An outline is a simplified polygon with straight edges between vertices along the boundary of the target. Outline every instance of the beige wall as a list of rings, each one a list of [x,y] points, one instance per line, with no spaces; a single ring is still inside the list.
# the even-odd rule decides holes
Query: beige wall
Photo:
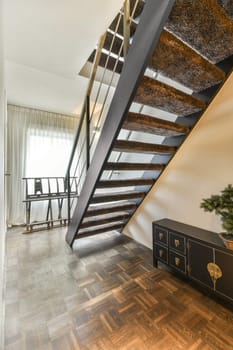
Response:
[[[3,320],[4,316],[3,299],[3,283],[4,279],[3,268],[4,255],[5,243],[5,230],[4,199],[4,114],[5,108],[4,75],[4,66],[3,45],[3,41],[2,30],[3,32],[2,17],[3,10],[2,5],[2,0],[0,0],[0,349],[4,348],[3,347]]]
[[[148,247],[152,247],[152,221],[167,217],[182,222],[213,231],[218,232],[222,230],[219,218],[215,214],[205,212],[199,207],[201,199],[217,193],[228,184],[233,182],[233,74],[232,74],[198,123],[168,166],[142,205],[125,228],[124,233],[132,237]]]

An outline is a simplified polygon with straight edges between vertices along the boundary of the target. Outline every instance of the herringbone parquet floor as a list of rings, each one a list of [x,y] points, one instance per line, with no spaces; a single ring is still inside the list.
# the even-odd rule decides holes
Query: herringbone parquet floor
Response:
[[[117,233],[107,234],[80,240],[76,243],[73,253],[64,242],[65,229],[60,229],[23,236],[18,229],[9,231],[7,238],[7,270],[5,350],[113,350],[117,349],[132,350],[233,350],[233,312],[198,291],[165,270],[152,268],[152,255],[151,251],[126,237]]]

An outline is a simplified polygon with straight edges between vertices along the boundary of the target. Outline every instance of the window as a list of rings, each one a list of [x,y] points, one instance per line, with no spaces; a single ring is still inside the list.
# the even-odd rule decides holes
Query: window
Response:
[[[26,167],[25,171],[26,177],[52,177],[65,176],[65,174],[67,167],[72,147],[73,135],[72,133],[68,138],[66,134],[61,132],[59,133],[51,131],[43,135],[44,131],[41,132],[37,130],[33,129],[29,129],[27,135],[26,158]]]

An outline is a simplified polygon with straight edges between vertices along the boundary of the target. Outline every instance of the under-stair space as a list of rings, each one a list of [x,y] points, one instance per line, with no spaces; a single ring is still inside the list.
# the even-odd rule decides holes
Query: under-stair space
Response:
[[[233,62],[233,7],[226,0],[199,0],[193,1],[183,0],[156,2],[152,0],[142,1],[130,0],[131,10],[137,2],[130,28],[129,50],[127,56],[123,55],[124,43],[124,18],[118,14],[108,29],[98,65],[109,72],[113,70],[118,74],[118,83],[101,132],[95,152],[90,163],[77,205],[74,209],[66,240],[72,246],[75,239],[112,230],[122,230],[180,147],[225,81],[232,68]],[[86,63],[94,62],[95,49]],[[111,40],[114,35],[117,39],[112,46]],[[111,56],[106,55],[111,50]]]

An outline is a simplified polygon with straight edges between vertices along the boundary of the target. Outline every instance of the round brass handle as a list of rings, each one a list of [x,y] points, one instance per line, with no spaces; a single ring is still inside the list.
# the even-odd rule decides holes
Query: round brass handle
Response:
[[[177,239],[175,239],[174,242],[176,248],[178,248],[180,245],[180,241]]]
[[[222,271],[221,269],[217,264],[213,263],[208,263],[207,265],[207,269],[209,273],[211,278],[216,281],[218,279],[222,277]]]
[[[175,265],[178,266],[180,265],[180,258],[176,257],[175,258]]]

